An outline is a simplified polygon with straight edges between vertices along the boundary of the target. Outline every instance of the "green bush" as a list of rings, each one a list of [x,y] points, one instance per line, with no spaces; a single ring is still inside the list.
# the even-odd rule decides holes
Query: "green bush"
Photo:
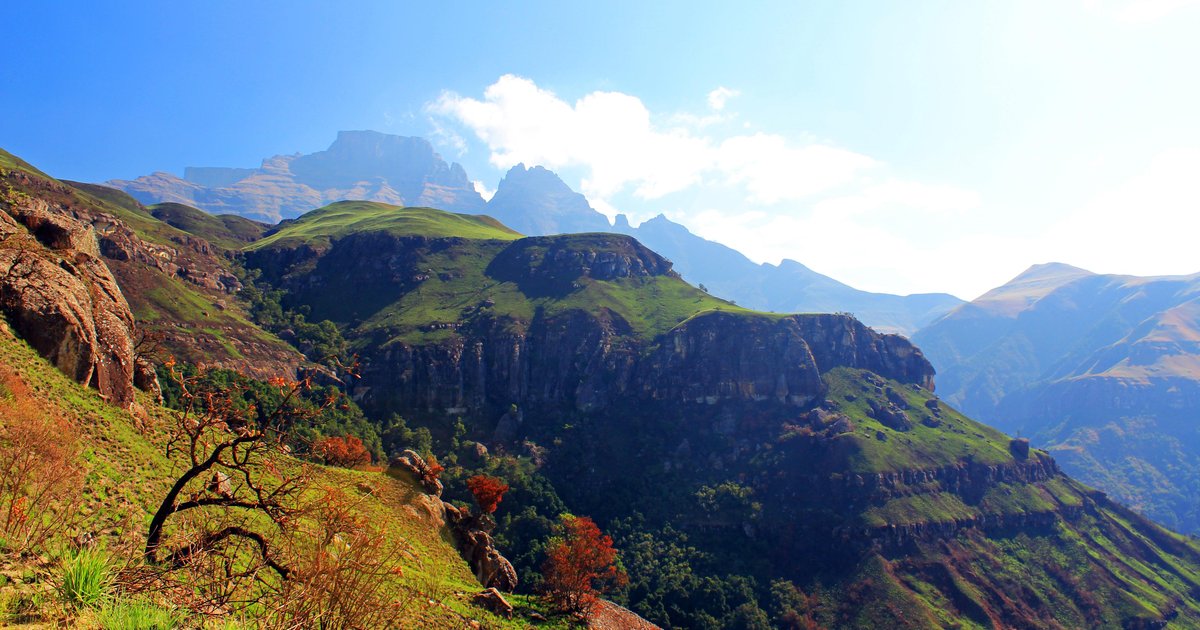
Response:
[[[113,582],[111,569],[107,555],[100,552],[84,550],[64,561],[62,583],[60,587],[60,596],[69,604],[79,608],[97,608],[109,598]]]

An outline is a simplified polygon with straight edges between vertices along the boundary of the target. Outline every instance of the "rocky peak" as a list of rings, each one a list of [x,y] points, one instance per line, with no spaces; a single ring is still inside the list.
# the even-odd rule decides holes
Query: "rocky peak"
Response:
[[[525,234],[538,235],[579,232],[609,231],[611,227],[606,217],[592,208],[584,196],[572,190],[554,173],[540,166],[526,168],[524,164],[519,164],[509,170],[498,186],[496,193],[487,205],[486,212],[517,231]]]

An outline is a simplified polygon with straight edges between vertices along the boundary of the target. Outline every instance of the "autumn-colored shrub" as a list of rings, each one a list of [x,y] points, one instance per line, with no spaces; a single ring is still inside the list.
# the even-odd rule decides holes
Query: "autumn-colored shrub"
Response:
[[[467,485],[482,513],[491,514],[495,512],[505,493],[509,490],[509,486],[503,483],[500,479],[484,475],[475,475],[467,480]]]
[[[329,465],[351,468],[371,463],[371,454],[364,445],[361,439],[355,436],[348,435],[344,437],[327,437],[318,441],[313,445],[312,450],[315,455]]]
[[[401,620],[410,606],[416,602],[419,594],[396,578],[404,573],[400,563],[405,550],[361,512],[353,499],[340,489],[326,488],[321,497],[306,510],[304,518],[299,519],[288,553],[293,571],[287,580],[282,582],[278,592],[263,601],[268,612],[265,627],[294,628],[380,628],[403,627]]]
[[[611,537],[603,534],[591,518],[564,515],[559,522],[559,535],[552,539],[547,549],[547,558],[543,566],[543,590],[551,605],[561,612],[589,617],[596,609],[602,594],[627,582],[627,577],[616,564],[616,552]]]
[[[52,416],[38,407],[37,403],[26,395],[24,384],[10,376],[3,381],[8,394],[0,401],[0,417],[4,423],[0,430],[0,533],[8,550],[21,553],[37,549],[50,538],[65,532],[74,523],[82,497],[81,491],[83,471],[78,461],[79,450],[74,438],[74,428],[64,419]]]

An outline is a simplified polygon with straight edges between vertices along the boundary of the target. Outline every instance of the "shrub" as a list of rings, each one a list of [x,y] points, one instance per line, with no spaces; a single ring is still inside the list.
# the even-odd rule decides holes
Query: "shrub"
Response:
[[[23,384],[10,377],[4,387],[11,393],[4,403],[4,425],[0,430],[0,531],[9,550],[20,553],[29,552],[39,548],[49,539],[65,532],[74,524],[82,497],[81,491],[83,471],[78,462],[79,450],[74,439],[75,429],[65,420],[50,416],[25,394]]]
[[[398,627],[408,607],[416,601],[417,593],[400,582],[402,545],[390,539],[383,530],[362,514],[347,494],[335,488],[326,488],[322,496],[306,510],[307,517],[294,533],[291,551],[293,571],[274,596],[264,602],[272,612],[266,625],[290,628],[322,628],[329,629]]]
[[[372,459],[370,453],[358,437],[349,435],[344,437],[326,437],[316,442],[312,449],[313,453],[326,464],[348,468],[370,464]]]

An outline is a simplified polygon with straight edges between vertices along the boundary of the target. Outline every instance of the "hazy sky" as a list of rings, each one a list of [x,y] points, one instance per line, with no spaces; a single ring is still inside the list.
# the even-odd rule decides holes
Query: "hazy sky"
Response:
[[[254,166],[267,155],[323,150],[340,129],[367,129],[427,137],[489,191],[516,162],[547,165],[606,213],[625,212],[636,222],[661,213],[762,262],[791,258],[862,289],[890,292],[947,291],[969,299],[1037,262],[1063,261],[1096,271],[1145,275],[1200,273],[1200,36],[1200,3],[1193,0],[874,1],[762,2],[427,3],[179,2],[140,5],[134,2],[26,3],[0,26],[6,55],[0,73],[0,145],[59,177],[96,182],[197,165]]]

